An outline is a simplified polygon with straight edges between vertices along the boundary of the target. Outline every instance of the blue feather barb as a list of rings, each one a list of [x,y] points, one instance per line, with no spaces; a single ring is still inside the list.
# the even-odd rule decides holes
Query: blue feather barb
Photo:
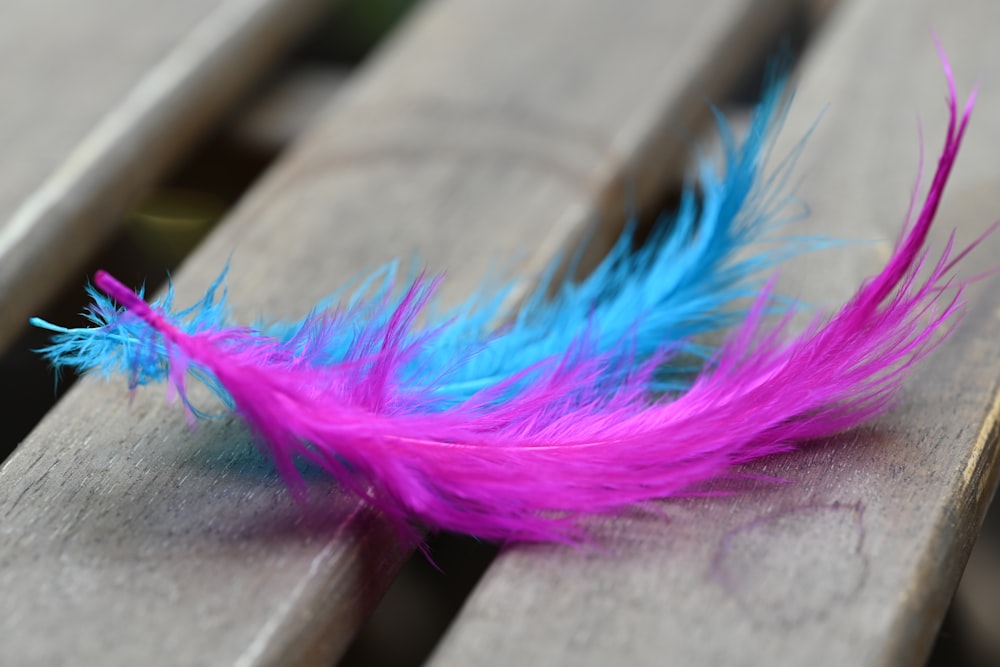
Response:
[[[506,383],[512,393],[531,380],[531,369],[574,348],[585,335],[589,353],[609,357],[609,388],[641,361],[669,350],[672,356],[688,354],[703,361],[712,354],[698,338],[739,323],[762,288],[762,275],[781,261],[814,245],[800,238],[766,244],[765,232],[800,216],[785,214],[795,200],[785,191],[795,152],[767,178],[761,176],[772,140],[786,110],[782,85],[773,85],[755,111],[745,138],[739,143],[722,115],[716,114],[725,157],[722,170],[702,159],[698,175],[700,197],[690,185],[683,190],[678,211],[659,219],[649,240],[636,250],[632,224],[593,272],[578,282],[571,279],[556,280],[560,262],[552,262],[511,320],[504,311],[517,286],[512,282],[496,287],[483,286],[459,307],[442,312],[422,328],[407,330],[414,348],[422,351],[407,363],[401,382],[433,387],[441,410],[466,400],[480,391]],[[319,366],[339,363],[366,346],[357,342],[368,340],[373,351],[395,328],[392,318],[405,297],[399,288],[400,264],[393,262],[334,294],[314,310],[302,320],[256,328],[295,350],[303,363]],[[103,375],[126,374],[132,387],[167,380],[170,362],[162,336],[140,319],[116,306],[110,298],[88,285],[87,292],[92,301],[85,315],[94,327],[64,328],[33,317],[31,324],[55,332],[51,344],[40,351],[55,367]],[[187,334],[233,327],[227,306],[224,271],[198,303],[175,311],[173,288],[151,305],[174,326]],[[651,378],[656,391],[684,390],[694,369],[673,367]],[[203,371],[191,370],[231,408],[231,400],[221,385]],[[434,345],[418,345],[428,335]],[[426,287],[430,299],[434,281]]]

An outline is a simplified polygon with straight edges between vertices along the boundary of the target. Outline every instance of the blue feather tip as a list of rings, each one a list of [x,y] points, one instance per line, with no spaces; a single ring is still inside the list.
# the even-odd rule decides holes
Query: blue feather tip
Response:
[[[649,239],[635,250],[635,224],[630,224],[600,264],[583,280],[559,279],[559,262],[551,263],[517,312],[505,321],[505,305],[515,292],[516,284],[482,285],[466,302],[432,317],[424,329],[406,333],[417,338],[433,330],[432,341],[406,366],[404,382],[424,383],[432,376],[441,408],[464,401],[571,349],[585,336],[591,351],[622,362],[608,365],[626,375],[637,359],[646,359],[668,346],[673,353],[692,355],[702,364],[713,352],[698,340],[706,334],[728,328],[744,318],[746,305],[760,293],[763,276],[783,260],[821,244],[802,238],[768,242],[766,232],[803,215],[785,213],[797,201],[787,191],[788,175],[798,150],[765,179],[762,174],[772,140],[787,108],[782,84],[771,86],[754,113],[746,136],[740,143],[721,114],[716,117],[725,157],[721,171],[704,158],[698,168],[699,197],[693,186],[685,187],[677,211],[659,218]],[[33,317],[32,325],[54,332],[51,344],[38,351],[56,368],[103,376],[125,374],[133,387],[166,380],[170,360],[162,337],[141,320],[123,311],[93,286],[88,286],[90,327],[64,328]],[[399,262],[392,262],[335,293],[300,321],[256,326],[260,332],[293,346],[308,341],[308,364],[338,364],[360,335],[376,339],[388,330],[390,318],[402,300]],[[200,301],[185,309],[175,310],[173,286],[152,306],[184,333],[232,328],[225,286],[228,264]],[[675,366],[654,377],[654,391],[681,391],[695,369]],[[231,403],[224,389],[206,373],[197,374],[227,405]]]

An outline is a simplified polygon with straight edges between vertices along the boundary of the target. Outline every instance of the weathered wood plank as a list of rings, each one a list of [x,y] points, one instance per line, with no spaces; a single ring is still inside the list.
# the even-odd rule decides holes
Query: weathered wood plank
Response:
[[[433,269],[448,268],[453,291],[468,291],[490,263],[527,250],[523,270],[530,274],[596,215],[603,193],[630,173],[645,174],[638,204],[668,172],[669,157],[706,110],[703,97],[719,98],[754,51],[762,48],[798,3],[791,0],[713,0],[695,5],[686,2],[575,0],[489,2],[446,0],[430,4],[358,77],[349,80],[321,121],[185,265],[175,281],[183,303],[200,293],[232,254],[231,297],[243,317],[299,315],[318,298],[361,269],[416,252]],[[85,382],[71,391],[0,470],[0,662],[12,664],[324,664],[340,651],[388,584],[405,555],[379,520],[317,479],[317,510],[303,515],[251,448],[244,430],[228,420],[210,421],[191,434],[179,410],[164,408],[157,389],[142,390],[128,408],[124,386]],[[621,218],[625,199],[612,203]]]
[[[789,485],[760,485],[736,496],[666,504],[671,521],[634,517],[601,524],[614,554],[545,547],[513,548],[502,554],[473,595],[432,661],[432,665],[511,665],[916,665],[926,658],[996,482],[999,350],[995,343],[1000,307],[995,282],[973,293],[972,312],[958,332],[912,379],[898,408],[879,422],[829,443],[753,466],[753,470],[790,479]],[[843,301],[861,280],[885,261],[907,206],[918,159],[917,109],[925,130],[928,155],[936,155],[943,133],[945,84],[931,39],[931,27],[940,35],[958,74],[960,89],[969,90],[974,76],[982,77],[982,96],[940,217],[937,245],[953,225],[970,241],[1000,214],[1000,165],[994,155],[1000,139],[1000,76],[988,66],[1000,59],[994,28],[1000,20],[1000,5],[990,0],[967,0],[945,4],[927,0],[853,0],[836,9],[826,31],[805,60],[795,104],[776,154],[785,155],[823,113],[798,170],[807,179],[798,194],[812,206],[812,218],[795,229],[846,238],[887,240],[814,255],[786,271],[785,290],[831,306]],[[995,241],[970,261],[969,274],[997,262]]]
[[[4,100],[0,112],[0,252],[0,350],[26,325],[27,318],[61,286],[108,237],[133,199],[162,175],[238,98],[330,4],[325,0],[3,0],[0,4],[0,54]]]

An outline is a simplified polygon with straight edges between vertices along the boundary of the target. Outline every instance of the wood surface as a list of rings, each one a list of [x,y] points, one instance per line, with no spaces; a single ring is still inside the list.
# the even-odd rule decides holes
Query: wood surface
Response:
[[[954,337],[912,375],[896,409],[877,422],[799,452],[769,459],[748,469],[789,480],[787,484],[752,484],[737,496],[664,503],[669,518],[633,516],[599,524],[609,552],[539,546],[510,548],[500,555],[470,599],[429,664],[438,667],[465,665],[657,665],[828,666],[921,665],[925,661],[996,484],[1000,301],[996,276],[969,292],[969,313]],[[791,230],[857,240],[853,245],[812,255],[783,269],[782,291],[821,305],[836,306],[885,261],[899,230],[918,169],[920,120],[927,154],[924,187],[944,137],[946,84],[931,35],[935,30],[950,58],[963,94],[982,84],[977,108],[940,214],[934,244],[939,250],[953,227],[967,243],[1000,216],[1000,69],[1000,45],[993,34],[1000,23],[1000,5],[992,0],[854,0],[840,3],[800,64],[797,97],[774,154],[784,156],[815,126],[796,171],[804,180],[797,193],[812,209],[811,217]],[[967,260],[965,276],[996,266],[999,239],[993,238]]]
[[[0,81],[5,99],[0,108],[0,269],[0,350],[7,346],[48,299],[70,280],[82,280],[81,265],[105,242],[135,198],[162,176],[209,129],[329,5],[326,0],[1,0],[0,9]]]
[[[443,0],[429,3],[359,74],[349,80],[319,122],[185,264],[175,279],[181,304],[198,297],[231,256],[230,296],[239,317],[299,315],[351,275],[397,256],[419,256],[432,270],[449,269],[448,298],[467,294],[487,271],[515,258],[528,277],[608,209],[619,222],[627,206],[620,184],[630,182],[640,207],[677,167],[677,156],[706,112],[705,98],[718,100],[799,5],[792,0],[713,0],[703,3],[593,0],[511,1]],[[297,508],[269,466],[260,460],[242,427],[229,419],[210,420],[191,432],[178,406],[164,406],[161,388],[143,388],[130,400],[123,380],[110,384],[83,381],[62,400],[0,470],[0,664],[203,665],[330,664],[378,600],[407,554],[384,524],[323,480],[314,480],[311,510]]]

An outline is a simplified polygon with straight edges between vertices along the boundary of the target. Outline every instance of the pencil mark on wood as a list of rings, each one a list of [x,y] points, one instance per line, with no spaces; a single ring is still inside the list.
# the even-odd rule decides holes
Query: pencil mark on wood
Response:
[[[712,576],[757,624],[791,627],[822,620],[854,599],[866,582],[870,562],[865,551],[864,509],[860,503],[850,504],[836,503],[798,506],[766,515],[725,533],[720,541],[712,563]],[[780,561],[773,554],[781,554]]]
[[[562,115],[554,114],[509,100],[492,102],[468,100],[421,99],[417,98],[385,103],[375,106],[359,106],[351,111],[351,115],[365,119],[363,124],[397,122],[401,119],[419,119],[423,122],[432,122],[440,126],[473,125],[482,129],[491,128],[519,133],[587,148],[596,154],[610,154],[612,150],[611,142],[606,132],[594,127],[587,127]]]
[[[363,109],[366,121],[375,130],[330,136],[332,149],[325,153],[307,155],[284,174],[278,187],[299,186],[335,172],[388,164],[411,170],[420,164],[447,163],[460,164],[464,168],[473,163],[516,165],[542,171],[578,190],[589,192],[600,182],[599,175],[621,162],[610,141],[595,130],[574,126],[569,121],[534,110],[510,106],[486,107],[436,100],[417,107]]]

